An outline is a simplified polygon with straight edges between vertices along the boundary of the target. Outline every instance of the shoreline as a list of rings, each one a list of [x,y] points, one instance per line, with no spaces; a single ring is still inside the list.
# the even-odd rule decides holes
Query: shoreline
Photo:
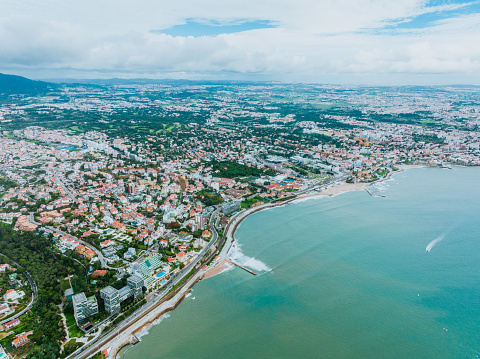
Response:
[[[150,313],[141,319],[139,323],[127,333],[123,333],[116,338],[112,339],[104,348],[110,348],[111,350],[107,358],[119,358],[119,353],[123,348],[140,343],[142,341],[136,336],[145,329],[149,330],[149,328],[155,325],[155,321],[159,319],[167,313],[177,308],[191,290],[196,283],[202,279],[205,273],[199,273],[192,278],[179,293],[172,298],[162,304]]]
[[[247,209],[244,213],[240,212],[238,217],[233,219],[230,224],[233,228],[229,227],[226,235],[227,241],[219,256],[221,258],[217,264],[207,270],[208,277],[212,277],[223,272],[225,270],[220,270],[216,267],[222,262],[225,261],[232,247],[236,242],[234,235],[241,222],[249,216],[260,211],[285,205],[291,203],[299,203],[311,199],[323,196],[333,197],[345,193],[364,190],[372,196],[369,190],[370,186],[375,184],[384,182],[390,180],[392,176],[403,172],[408,169],[417,168],[430,167],[422,164],[417,164],[400,166],[397,170],[389,172],[386,177],[373,182],[363,183],[347,183],[344,181],[334,182],[321,192],[315,193],[306,193],[278,203],[266,203],[257,207]]]
[[[423,165],[406,165],[401,167],[396,171],[390,172],[386,177],[374,182],[350,184],[343,181],[335,182],[331,184],[321,192],[315,193],[307,193],[276,203],[266,203],[239,213],[233,216],[231,222],[229,223],[224,246],[218,256],[218,261],[204,272],[200,272],[192,278],[178,294],[169,300],[165,302],[146,316],[131,330],[126,333],[122,333],[120,338],[115,338],[107,345],[103,348],[112,348],[108,357],[118,359],[120,351],[124,348],[142,342],[137,337],[138,333],[155,325],[155,321],[165,314],[177,308],[198,281],[213,277],[234,267],[229,261],[229,253],[236,242],[234,235],[239,226],[244,219],[253,214],[260,211],[285,205],[291,203],[295,203],[323,196],[333,197],[347,192],[366,190],[369,194],[368,189],[371,185],[389,180],[394,175],[411,168],[416,168],[427,167]]]

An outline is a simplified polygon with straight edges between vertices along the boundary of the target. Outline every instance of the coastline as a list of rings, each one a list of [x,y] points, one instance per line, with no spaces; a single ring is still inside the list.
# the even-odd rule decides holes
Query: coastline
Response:
[[[266,203],[263,205],[248,209],[244,212],[240,212],[237,217],[234,216],[231,222],[226,235],[227,240],[219,256],[219,261],[213,266],[207,270],[205,278],[214,276],[228,269],[219,269],[226,260],[232,247],[236,242],[234,235],[241,222],[249,216],[262,210],[278,207],[290,203],[298,203],[307,200],[323,196],[327,196],[331,197],[354,191],[360,191],[364,190],[368,193],[373,196],[369,189],[370,186],[390,180],[392,176],[413,168],[418,168],[429,167],[423,164],[413,165],[402,165],[397,170],[389,172],[386,177],[373,182],[365,183],[359,183],[351,184],[344,181],[339,181],[329,185],[321,192],[313,193],[308,193],[297,196],[295,198],[282,201],[278,203]]]
[[[286,269],[290,269],[293,267],[280,267],[283,263],[283,256],[285,247],[280,247],[279,243],[285,243],[284,238],[276,239],[277,235],[294,230],[289,228],[289,223],[281,227],[284,230],[277,231],[275,235],[269,236],[272,240],[260,245],[254,244],[262,240],[265,235],[276,226],[276,223],[284,223],[291,218],[295,219],[299,215],[308,215],[307,213],[314,213],[320,208],[330,210],[334,208],[333,217],[338,217],[340,221],[332,223],[328,221],[330,216],[325,216],[323,211],[318,211],[316,215],[309,217],[309,223],[313,223],[318,220],[315,218],[325,217],[318,228],[325,228],[332,225],[335,226],[330,228],[343,228],[337,227],[338,223],[348,223],[349,220],[347,215],[351,213],[349,210],[345,213],[343,209],[349,209],[351,205],[362,204],[360,208],[366,209],[371,208],[377,213],[381,214],[386,213],[386,218],[392,218],[388,212],[378,211],[379,208],[391,208],[388,206],[392,205],[402,210],[403,206],[399,206],[401,200],[407,199],[408,200],[412,199],[418,202],[413,203],[424,203],[418,201],[417,198],[424,199],[418,195],[424,193],[422,186],[430,187],[431,179],[447,176],[445,177],[452,179],[459,179],[459,177],[452,177],[456,171],[441,171],[440,168],[425,168],[412,171],[406,171],[407,167],[403,172],[397,171],[388,178],[391,181],[386,183],[374,183],[370,188],[372,192],[378,193],[379,191],[388,196],[388,199],[384,200],[377,198],[371,198],[362,193],[354,193],[336,198],[321,198],[320,196],[318,201],[314,201],[289,208],[288,206],[282,209],[263,213],[259,216],[250,218],[244,225],[245,227],[240,228],[233,234],[236,240],[235,244],[239,243],[239,250],[243,251],[251,257],[256,257],[264,261],[274,268],[272,279],[268,273],[260,273],[268,276],[261,278],[257,278],[249,275],[242,271],[237,270],[227,273],[206,285],[210,296],[206,301],[205,296],[197,293],[197,300],[201,300],[202,307],[198,303],[186,301],[185,307],[180,307],[179,310],[182,318],[176,319],[174,323],[165,321],[161,326],[151,328],[150,337],[146,336],[142,338],[143,345],[131,349],[132,351],[122,355],[122,359],[125,357],[138,358],[144,356],[148,356],[156,357],[155,353],[161,353],[168,357],[168,353],[175,355],[173,351],[167,351],[163,354],[163,350],[157,342],[159,338],[164,337],[165,333],[171,332],[165,328],[175,328],[175,335],[178,336],[178,333],[182,333],[182,326],[185,331],[184,334],[187,338],[193,336],[195,339],[195,326],[191,329],[186,328],[189,324],[189,320],[185,320],[185,312],[192,320],[192,313],[196,321],[197,313],[199,318],[206,318],[202,311],[201,315],[196,312],[193,306],[197,306],[202,309],[206,302],[210,302],[211,297],[216,301],[209,308],[208,313],[216,313],[217,309],[222,313],[229,310],[228,305],[229,299],[240,294],[243,294],[246,288],[252,288],[244,298],[242,305],[242,310],[244,311],[249,308],[248,304],[257,298],[258,293],[263,294],[262,289],[262,283],[266,286],[268,283],[270,289],[281,290],[278,288],[290,288],[291,280],[295,280],[290,275],[291,271]],[[422,263],[427,262],[427,266],[432,260],[431,256],[439,256],[441,251],[448,254],[448,248],[443,247],[446,243],[441,244],[431,252],[435,254],[424,254],[425,245],[421,244],[429,238],[434,239],[429,235],[418,239],[413,236],[406,236],[405,238],[410,241],[408,245],[413,244],[410,249],[421,258]],[[225,331],[212,328],[212,334],[216,332],[216,337],[230,330],[229,333],[238,333],[238,337],[241,343],[249,339],[242,336],[243,332],[233,330],[235,328],[229,324],[228,318],[222,317],[223,322],[216,326],[223,329],[225,324]],[[392,254],[397,248],[403,248],[403,242],[396,241],[399,245],[398,247],[392,243],[387,243],[379,249],[374,250],[375,254],[383,253],[385,249],[391,250]],[[323,254],[327,247],[332,243],[338,243],[334,241],[326,242],[320,241],[320,243],[316,243],[318,246],[318,251],[315,255]],[[322,267],[328,268],[329,261],[323,259],[330,259],[330,257],[320,257],[321,259],[317,265],[320,271],[325,269]],[[202,353],[211,353],[214,357],[219,351],[221,345],[214,346],[212,350],[207,349],[202,351]],[[442,327],[447,327],[450,333],[454,332],[454,326],[450,323],[442,323],[439,324],[439,331],[442,331]],[[263,256],[266,252],[264,248],[272,249],[272,244],[277,246],[274,250],[274,255]],[[301,237],[309,240],[317,238],[317,232],[310,238],[306,237],[306,233],[311,232],[308,228]],[[257,226],[265,225],[265,232],[258,234],[255,231]],[[327,269],[333,272],[328,272],[328,276],[325,276],[325,281],[330,280],[335,272],[331,268]],[[427,298],[426,290],[419,289],[420,297]],[[343,253],[341,245],[334,247],[340,251],[332,252],[334,256],[339,253]],[[357,242],[361,248],[369,248],[370,244],[367,245],[362,242]],[[445,181],[446,184],[455,186],[457,181]],[[382,256],[373,256],[373,262],[361,262],[365,264],[375,263],[375,259]],[[270,288],[270,282],[283,284],[277,288],[273,284]],[[205,282],[198,289],[205,293]],[[293,256],[288,258],[289,265],[295,262],[290,259],[299,257]],[[306,296],[301,298],[303,304],[310,299]],[[291,285],[292,293],[288,293],[295,295],[295,286]],[[405,265],[401,259],[397,263],[401,266]],[[264,331],[254,332],[257,336],[261,335]],[[436,235],[436,229],[441,227],[433,227],[433,234]],[[354,255],[358,251],[354,250],[350,258],[355,258]],[[252,326],[253,321],[250,321],[256,316],[252,316],[248,322]],[[351,243],[355,243],[355,240],[345,237]],[[401,324],[396,326],[401,333],[402,328]],[[360,222],[364,216],[356,216]],[[178,317],[175,311],[175,317],[170,313],[172,316],[171,320]],[[236,253],[233,247],[229,254]],[[413,294],[418,299],[416,288]],[[289,326],[285,320],[285,331]],[[322,291],[325,287],[321,286],[317,288]],[[328,301],[320,301],[320,306],[324,302],[328,304]],[[426,182],[419,182],[420,179],[426,179]],[[404,294],[403,289],[400,284],[400,291]],[[279,293],[281,292],[271,291],[267,293]],[[300,305],[298,312],[303,311]],[[419,192],[414,191],[415,188],[419,188]],[[345,337],[345,341],[348,342],[349,337]],[[411,288],[408,288],[404,291],[409,292]],[[284,308],[287,314],[289,308]],[[276,320],[273,315],[270,320]],[[219,300],[219,298],[224,298],[228,301],[223,300]],[[174,346],[180,348],[178,343]],[[239,314],[235,314],[236,320]],[[408,211],[409,206],[404,208]],[[247,250],[248,248],[253,249],[253,251]],[[372,278],[373,283],[377,280]],[[357,212],[361,214],[368,212]],[[266,306],[272,304],[267,302]],[[348,288],[348,281],[345,287]],[[407,298],[411,293],[406,294]],[[376,320],[373,319],[373,326]],[[475,176],[470,176],[475,180]],[[353,224],[351,228],[356,228]],[[224,293],[229,293],[227,297]],[[311,318],[306,315],[306,319]],[[292,237],[293,241],[297,238]],[[212,288],[216,291],[211,292]],[[262,314],[261,309],[258,313]],[[375,222],[369,224],[375,225]],[[238,263],[244,263],[243,260]],[[202,343],[200,340],[197,344]],[[362,234],[362,240],[363,242],[363,232]],[[420,306],[424,306],[422,302]],[[397,172],[400,175],[396,176]],[[414,222],[416,217],[413,217]],[[369,255],[372,253],[369,250]],[[351,278],[355,277],[352,274]],[[265,327],[268,328],[268,323]],[[217,342],[214,339],[214,344]],[[447,191],[440,193],[447,193]],[[398,258],[394,256],[391,258]],[[306,268],[310,270],[313,268]],[[434,327],[430,325],[429,328]],[[155,324],[159,324],[157,321]],[[245,330],[242,326],[243,331]],[[415,245],[415,243],[420,245]]]
[[[112,358],[119,358],[119,353],[122,348],[139,343],[141,341],[136,336],[143,330],[148,330],[151,326],[155,325],[155,321],[168,312],[175,309],[183,300],[197,282],[204,279],[213,277],[232,268],[233,264],[229,263],[229,253],[236,243],[234,235],[241,222],[249,216],[257,212],[267,209],[278,207],[290,203],[294,203],[322,196],[334,196],[353,191],[358,191],[365,190],[370,194],[368,189],[371,185],[390,180],[391,176],[402,172],[408,169],[413,168],[426,167],[423,165],[406,165],[401,167],[396,171],[390,172],[386,177],[374,182],[350,184],[343,181],[334,182],[326,187],[322,192],[314,193],[307,193],[276,203],[266,203],[239,213],[233,216],[226,232],[226,241],[214,265],[209,268],[194,275],[181,291],[175,296],[161,305],[143,318],[139,322],[134,324],[132,328],[111,341],[104,348],[112,348],[108,356]]]
[[[157,308],[139,320],[139,322],[134,324],[131,329],[126,332],[121,334],[109,342],[103,349],[107,348],[111,349],[108,357],[113,358],[119,358],[119,353],[123,348],[131,345],[135,345],[142,341],[136,336],[144,330],[148,330],[160,318],[167,313],[177,308],[179,304],[183,301],[196,283],[206,274],[201,272],[190,279],[190,280],[179,293],[169,300],[163,303]]]

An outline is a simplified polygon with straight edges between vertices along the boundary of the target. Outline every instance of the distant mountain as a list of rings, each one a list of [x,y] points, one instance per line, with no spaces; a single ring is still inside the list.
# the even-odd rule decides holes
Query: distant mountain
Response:
[[[27,78],[19,76],[2,74],[0,72],[0,96],[11,95],[15,94],[30,95],[36,95],[44,93],[58,88],[57,84],[31,80]]]

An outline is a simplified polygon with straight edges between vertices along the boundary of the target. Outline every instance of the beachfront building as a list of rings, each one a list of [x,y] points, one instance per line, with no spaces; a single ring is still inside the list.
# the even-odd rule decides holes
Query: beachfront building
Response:
[[[224,204],[221,206],[221,210],[224,214],[228,214],[232,212],[237,211],[241,209],[241,201],[233,201]]]
[[[165,281],[170,271],[170,266],[164,266],[161,260],[161,255],[157,253],[157,254],[150,256],[146,257],[144,260],[134,267],[134,271],[143,278],[145,287],[149,289],[156,287]]]
[[[84,292],[72,296],[72,300],[74,311],[74,315],[77,323],[81,322],[90,316],[98,313],[98,306],[97,301],[95,295],[87,298]]]
[[[127,285],[119,290],[116,289],[110,286],[103,288],[100,292],[101,297],[104,301],[106,311],[111,314],[115,314],[120,312],[122,302],[131,296],[133,296],[135,300],[141,297],[142,293],[142,289],[144,284],[143,278],[137,275],[133,275],[127,279]]]

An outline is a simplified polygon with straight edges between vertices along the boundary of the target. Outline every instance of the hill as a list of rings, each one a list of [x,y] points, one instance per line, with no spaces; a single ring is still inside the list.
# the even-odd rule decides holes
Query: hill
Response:
[[[35,95],[44,93],[52,90],[58,87],[58,85],[50,83],[40,81],[36,81],[23,77],[19,76],[2,74],[0,72],[0,96],[10,95],[14,94]]]

